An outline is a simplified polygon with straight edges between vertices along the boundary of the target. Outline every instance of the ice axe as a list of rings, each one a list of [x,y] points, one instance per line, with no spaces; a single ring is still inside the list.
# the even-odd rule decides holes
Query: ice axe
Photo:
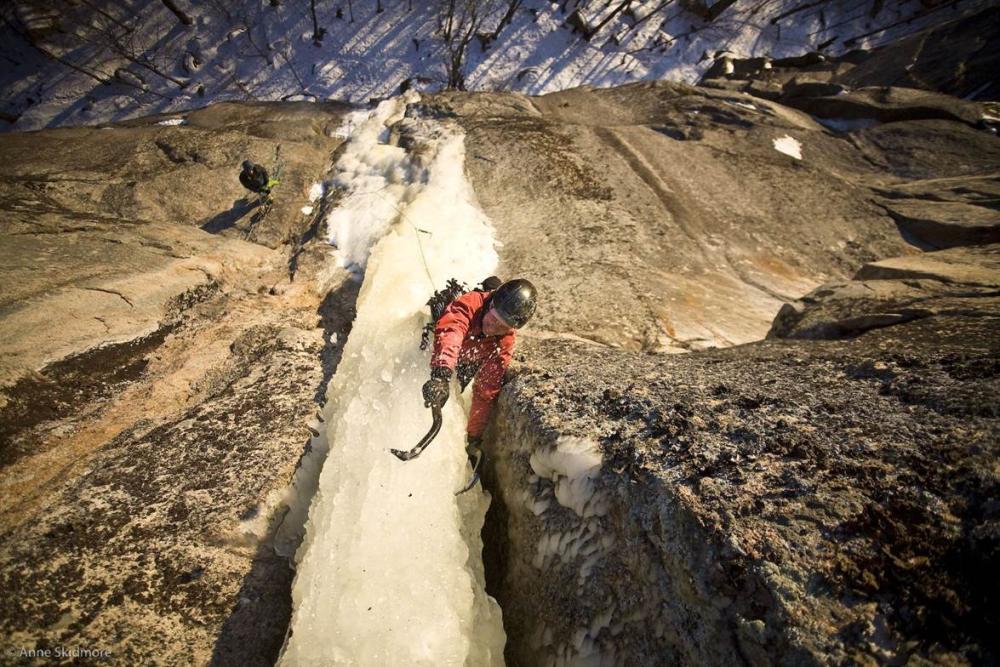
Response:
[[[432,408],[432,425],[426,435],[419,441],[417,445],[408,451],[390,449],[391,453],[404,462],[417,458],[436,436],[441,429],[442,417],[440,408]],[[473,474],[471,480],[462,489],[455,493],[456,496],[471,490],[479,480],[481,467],[486,457],[482,451],[478,449],[474,462],[470,454],[470,462],[473,466]]]
[[[472,455],[470,455],[470,462],[473,466],[473,474],[467,485],[453,495],[460,495],[472,489],[479,480],[481,468],[486,458],[485,452],[480,449],[477,449],[474,463],[472,460]]]
[[[442,416],[440,408],[432,408],[432,423],[431,427],[425,436],[419,441],[417,445],[408,451],[394,449],[390,449],[391,453],[404,462],[415,458],[420,455],[423,451],[437,435],[441,428],[442,424]]]

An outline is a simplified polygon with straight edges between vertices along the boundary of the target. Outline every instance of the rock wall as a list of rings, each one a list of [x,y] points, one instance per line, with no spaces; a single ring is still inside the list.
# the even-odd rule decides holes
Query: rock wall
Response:
[[[799,82],[792,104],[726,90],[654,82],[530,98],[508,94],[439,94],[409,108],[408,115],[455,117],[467,132],[467,173],[499,234],[504,276],[528,276],[542,291],[538,316],[521,338],[517,363],[488,436],[487,485],[497,501],[488,524],[488,578],[505,611],[511,665],[605,658],[625,664],[920,661],[982,663],[997,659],[995,605],[997,413],[997,137],[981,119],[990,107],[899,90],[850,93],[865,123],[827,126],[812,116],[832,91]],[[267,664],[280,648],[288,617],[288,562],[274,549],[276,532],[295,543],[296,529],[282,524],[297,463],[310,450],[310,421],[351,324],[357,285],[328,263],[317,237],[323,210],[303,213],[309,188],[332,164],[341,109],[335,105],[223,105],[188,114],[180,126],[149,119],[123,126],[11,135],[0,147],[0,209],[8,222],[0,233],[0,353],[0,492],[13,500],[0,513],[0,629],[12,644],[43,648],[84,642],[127,662]],[[241,195],[235,172],[242,157],[272,161],[279,143],[286,170],[269,213]]]
[[[344,108],[337,105],[226,105],[189,113],[185,125],[164,126],[149,118],[120,127],[7,135],[0,149],[0,207],[6,223],[0,231],[0,278],[7,287],[0,300],[0,491],[5,499],[0,515],[0,629],[6,650],[75,648],[109,652],[111,664],[272,664],[284,639],[290,612],[291,560],[300,529],[283,521],[294,499],[288,490],[301,458],[310,452],[314,416],[339,359],[339,342],[350,329],[358,285],[343,272],[329,272],[323,241],[315,238],[322,212],[302,214],[311,184],[323,178],[341,141],[333,135]],[[266,214],[238,183],[239,163],[245,156],[267,162],[280,144],[285,173]]]
[[[512,95],[436,96],[423,112],[458,116],[469,136],[468,173],[500,233],[505,271],[537,281],[542,293],[538,317],[520,338],[518,358],[487,439],[492,463],[484,483],[495,498],[486,533],[488,587],[504,608],[508,664],[820,664],[923,661],[972,665],[997,660],[996,628],[988,610],[998,597],[988,563],[997,554],[996,515],[990,500],[997,486],[998,346],[996,165],[1000,155],[989,106],[924,91],[869,88],[842,94],[819,81],[791,81],[778,95],[646,83],[609,90],[580,89],[532,99]],[[788,294],[812,282],[804,297]]]
[[[997,490],[999,314],[996,302],[985,302],[959,316],[934,316],[872,331],[850,341],[769,341],[723,350],[667,357],[593,348],[573,341],[538,341],[521,349],[526,362],[505,389],[488,447],[496,473],[486,481],[500,507],[488,520],[487,561],[508,629],[509,665],[563,664],[598,654],[619,664],[801,664],[909,660],[979,664],[997,657],[995,620],[988,610],[998,594],[989,564],[997,552],[996,514],[989,500]],[[580,438],[594,443],[601,463],[588,473],[601,503],[595,515],[581,518],[558,486],[575,484],[573,468],[544,477],[536,457]]]
[[[995,7],[984,7],[918,32],[872,50],[855,49],[838,56],[818,51],[809,52],[796,57],[773,59],[768,57],[740,58],[724,55],[716,59],[702,78],[701,84],[732,90],[739,90],[769,99],[835,95],[845,89],[872,87],[899,87],[941,93],[951,98],[953,105],[960,106],[959,100],[998,101],[1000,92],[994,73],[1000,61],[998,56],[990,46],[1000,34],[1000,10]]]
[[[840,132],[829,130],[803,112],[753,96],[659,82],[602,90],[578,89],[535,98],[507,94],[437,95],[427,100],[421,113],[456,115],[468,134],[467,170],[481,203],[503,238],[502,267],[509,275],[529,275],[547,297],[529,336],[580,337],[599,344],[637,350],[676,352],[739,344],[762,338],[780,307],[823,283],[851,277],[865,262],[917,252],[911,238],[919,234],[923,244],[939,244],[959,226],[967,227],[966,236],[989,239],[995,228],[995,211],[987,206],[999,149],[994,137],[961,121],[920,118]],[[777,150],[782,141],[801,148],[798,158]],[[948,222],[976,215],[974,224]],[[977,115],[984,107],[969,103]]]

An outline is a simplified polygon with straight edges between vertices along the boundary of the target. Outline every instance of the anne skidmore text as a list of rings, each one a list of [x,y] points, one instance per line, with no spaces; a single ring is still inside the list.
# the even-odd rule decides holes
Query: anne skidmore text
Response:
[[[112,651],[105,649],[96,649],[81,647],[73,647],[59,646],[50,648],[19,648],[15,647],[6,649],[6,655],[13,658],[36,659],[40,658],[61,659],[73,658],[86,660],[91,659],[98,660],[112,658]]]

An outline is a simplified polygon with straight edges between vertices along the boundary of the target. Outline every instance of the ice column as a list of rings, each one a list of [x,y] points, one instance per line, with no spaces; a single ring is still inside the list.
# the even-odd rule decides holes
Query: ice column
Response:
[[[294,586],[291,632],[280,665],[501,665],[505,639],[498,604],[485,594],[479,533],[488,502],[481,489],[454,497],[470,474],[464,451],[465,405],[455,390],[444,411],[444,427],[421,457],[404,464],[389,453],[389,448],[410,449],[430,426],[430,412],[423,406],[419,389],[428,376],[428,353],[419,350],[420,331],[427,317],[426,300],[452,276],[473,284],[493,272],[497,262],[492,230],[464,176],[464,143],[459,132],[428,121],[402,120],[424,146],[419,164],[398,147],[386,145],[386,125],[401,117],[402,101],[390,100],[363,118],[356,117],[350,143],[338,165],[338,185],[346,192],[327,222],[338,248],[337,262],[364,275],[355,321],[324,409],[330,448],[311,507]]]

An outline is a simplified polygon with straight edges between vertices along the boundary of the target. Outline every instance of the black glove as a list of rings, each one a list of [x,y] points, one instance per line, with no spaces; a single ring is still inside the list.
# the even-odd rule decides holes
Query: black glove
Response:
[[[425,403],[425,407],[440,409],[446,402],[449,396],[450,390],[450,384],[451,370],[444,367],[435,367],[432,371],[432,377],[422,386],[422,393]]]

